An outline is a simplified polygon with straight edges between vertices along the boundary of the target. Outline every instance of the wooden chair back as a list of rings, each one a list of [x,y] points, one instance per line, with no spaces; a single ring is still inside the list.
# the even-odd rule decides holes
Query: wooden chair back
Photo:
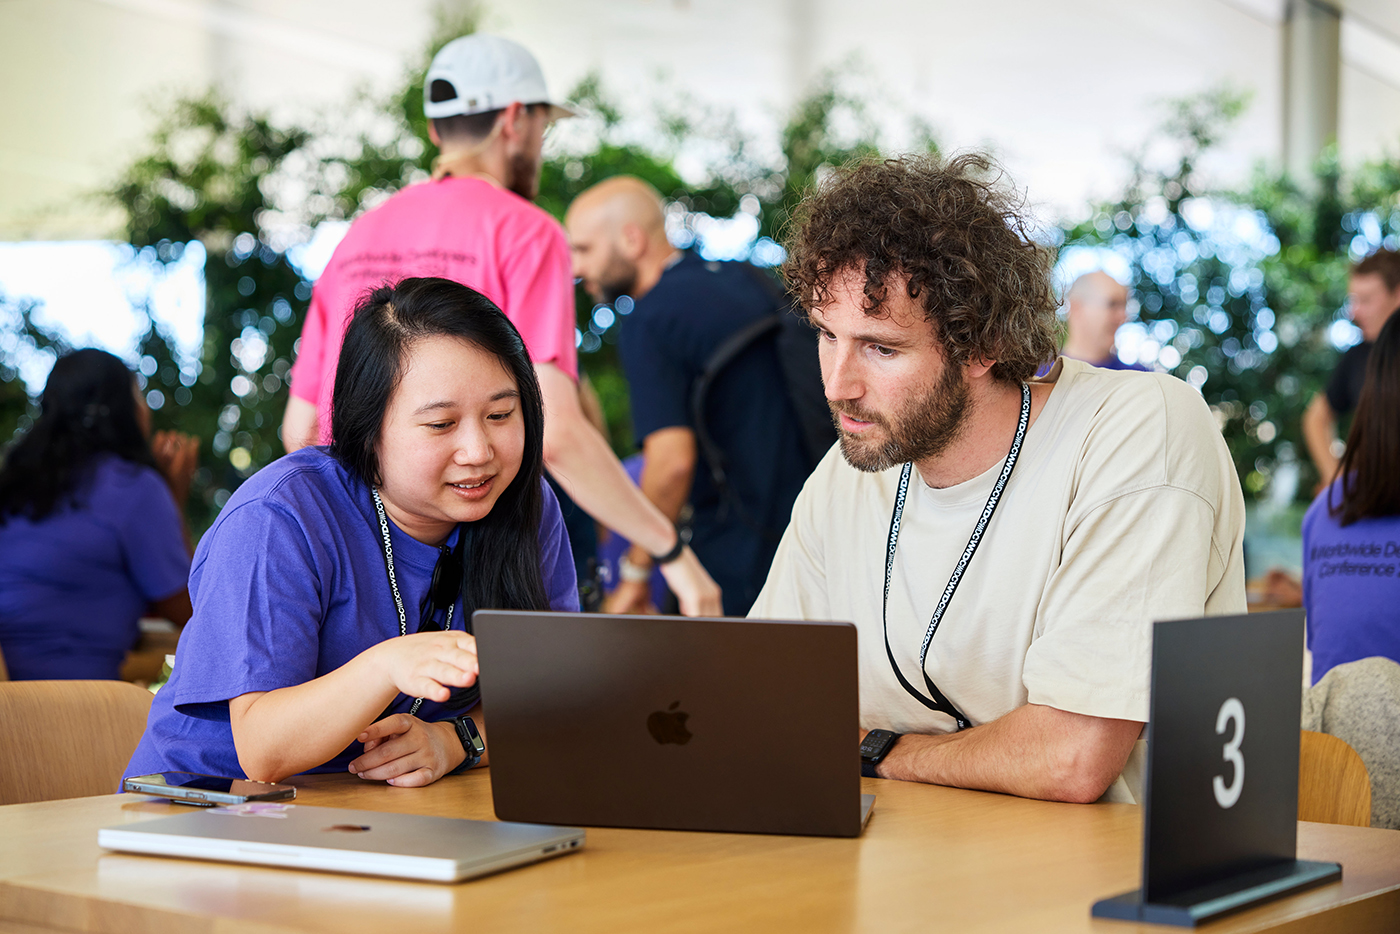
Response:
[[[0,651],[0,682],[9,681],[8,671],[4,661],[3,651]]]
[[[15,681],[0,683],[0,800],[0,805],[117,793],[124,770],[143,733],[153,696],[146,690],[122,681]]]
[[[1366,766],[1357,752],[1343,740],[1328,734],[1303,730],[1301,734],[1298,815],[1298,820],[1368,827],[1371,823],[1371,786]]]

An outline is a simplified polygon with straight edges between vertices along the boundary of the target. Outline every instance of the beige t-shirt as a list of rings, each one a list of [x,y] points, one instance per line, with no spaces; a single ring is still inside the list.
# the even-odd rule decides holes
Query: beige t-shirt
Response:
[[[1195,389],[1167,375],[1103,370],[1065,358],[1042,380],[1055,386],[1028,433],[1011,480],[929,648],[926,671],[938,689],[976,725],[993,720],[1028,702],[1104,718],[1148,720],[1152,621],[1244,612],[1243,498],[1230,456],[1208,407]],[[886,546],[900,467],[874,474],[856,471],[833,447],[801,492],[752,617],[847,620],[858,626],[862,726],[920,733],[948,733],[955,723],[909,696],[893,675],[882,636],[881,607]],[[888,642],[907,682],[924,691],[917,658],[930,618],[1003,466],[1000,462],[976,478],[946,489],[931,489],[913,471],[894,564],[888,611]],[[1140,742],[1109,799],[1137,801],[1145,744]]]

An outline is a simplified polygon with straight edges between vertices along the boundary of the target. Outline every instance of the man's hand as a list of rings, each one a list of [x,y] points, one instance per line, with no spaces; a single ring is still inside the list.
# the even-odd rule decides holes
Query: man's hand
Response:
[[[636,582],[624,580],[618,583],[604,601],[602,611],[609,614],[632,614],[655,615],[658,611],[651,599],[650,584],[646,581]]]
[[[364,744],[365,752],[349,764],[349,771],[366,780],[382,780],[399,787],[417,787],[427,785],[450,773],[465,761],[466,755],[452,723],[448,721],[429,723],[407,714],[395,714],[374,723],[356,738]]]
[[[686,545],[680,557],[660,567],[661,572],[672,592],[676,595],[681,613],[687,616],[723,616],[720,588],[701,565],[691,549]]]
[[[475,683],[479,670],[474,637],[466,633],[449,631],[411,634],[386,640],[365,651],[374,653],[375,666],[386,681],[397,691],[411,697],[421,697],[441,703],[449,699],[451,687],[467,687]]]
[[[155,432],[151,440],[151,450],[158,469],[166,481],[177,503],[182,509],[188,499],[192,477],[198,467],[198,455],[200,439],[193,435],[170,431]]]
[[[665,554],[675,542],[674,524],[633,483],[601,435],[583,416],[576,383],[553,363],[534,364],[544,398],[546,413],[544,445],[545,464],[555,479],[584,511],[649,554]],[[661,569],[666,580],[679,599],[682,612],[688,615],[716,615],[720,614],[719,588],[687,547],[682,556]]]

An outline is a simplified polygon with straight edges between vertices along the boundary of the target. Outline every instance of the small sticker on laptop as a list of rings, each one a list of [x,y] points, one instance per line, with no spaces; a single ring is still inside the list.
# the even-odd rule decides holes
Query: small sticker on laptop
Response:
[[[270,802],[249,802],[240,804],[221,806],[209,809],[207,813],[249,817],[259,817],[279,819],[285,819],[290,811],[295,805]]]

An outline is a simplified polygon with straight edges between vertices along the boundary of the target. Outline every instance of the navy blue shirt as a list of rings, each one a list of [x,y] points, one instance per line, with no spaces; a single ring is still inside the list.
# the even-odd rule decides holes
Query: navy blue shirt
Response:
[[[1335,415],[1340,417],[1352,413],[1358,403],[1365,380],[1368,359],[1372,344],[1367,341],[1353,346],[1344,352],[1333,372],[1325,389],[1327,402]]]
[[[788,396],[772,337],[754,343],[723,370],[710,389],[706,406],[708,431],[724,455],[728,483],[751,521],[746,521],[716,487],[703,456],[698,454],[690,501],[694,510],[692,549],[723,590],[725,615],[744,616],[762,587],[778,541],[809,470],[795,414]],[[618,348],[630,386],[634,429],[639,445],[651,433],[667,427],[694,427],[691,410],[692,387],[714,352],[731,334],[776,311],[773,299],[744,263],[706,261],[687,252],[636,305],[622,324]]]

